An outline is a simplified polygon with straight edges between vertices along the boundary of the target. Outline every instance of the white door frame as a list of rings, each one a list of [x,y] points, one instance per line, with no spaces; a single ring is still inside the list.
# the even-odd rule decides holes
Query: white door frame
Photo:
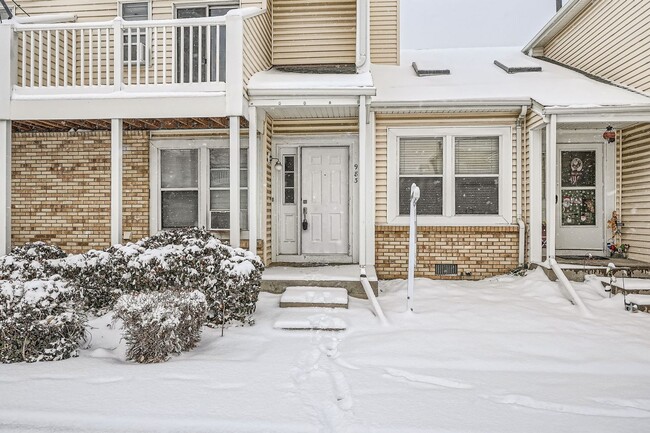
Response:
[[[607,220],[615,208],[616,202],[615,167],[615,146],[603,142],[601,130],[564,130],[558,129],[557,140],[557,170],[561,170],[561,152],[569,146],[578,151],[583,147],[585,151],[596,149],[596,156],[599,167],[596,176],[596,219],[601,239],[601,248],[588,249],[572,248],[560,248],[556,241],[556,251],[562,254],[606,254],[605,244],[608,238]],[[559,236],[561,231],[561,192],[560,177],[558,172],[556,190],[558,201],[555,206],[556,228],[556,235]],[[547,203],[553,204],[554,200]],[[576,230],[581,229],[577,225]]]
[[[280,158],[282,149],[294,148],[298,157],[295,165],[301,167],[301,148],[306,147],[347,147],[349,159],[348,169],[349,197],[349,228],[348,232],[350,249],[348,255],[326,255],[322,256],[306,255],[280,255],[278,249],[280,238],[280,212],[282,193],[280,176],[284,172],[272,170],[272,240],[272,262],[305,263],[358,263],[359,241],[358,218],[357,218],[359,202],[358,179],[359,169],[358,136],[350,134],[331,134],[329,135],[290,136],[274,136],[272,146],[272,157]],[[297,203],[300,199],[301,191],[296,191]],[[301,185],[301,177],[295,180],[296,185]],[[301,236],[298,236],[298,241],[301,242]]]

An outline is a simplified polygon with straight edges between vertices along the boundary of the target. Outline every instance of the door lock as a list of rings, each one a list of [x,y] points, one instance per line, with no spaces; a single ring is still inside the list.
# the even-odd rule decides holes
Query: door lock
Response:
[[[303,216],[302,227],[303,231],[309,230],[308,229],[308,225],[309,226],[307,218],[307,209],[303,207]]]

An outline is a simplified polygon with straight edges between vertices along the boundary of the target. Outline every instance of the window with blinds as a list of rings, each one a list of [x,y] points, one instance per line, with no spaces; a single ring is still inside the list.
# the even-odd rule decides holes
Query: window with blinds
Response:
[[[442,137],[419,137],[415,138],[400,138],[399,143],[399,215],[408,215],[410,210],[410,196],[411,186],[414,182],[420,189],[421,193],[416,212],[420,215],[441,215],[443,210],[443,149],[444,141]]]
[[[499,137],[455,137],[455,215],[497,215],[499,211]]]
[[[228,148],[221,148],[217,149],[210,149],[210,229],[215,230],[226,230],[230,228],[230,160]],[[240,219],[241,230],[248,230],[248,176],[247,153],[247,149],[240,149],[240,206],[241,210]]]
[[[162,228],[167,229],[198,226],[199,188],[199,168],[198,164],[199,158],[198,150],[165,150],[161,151],[160,169],[161,205]]]

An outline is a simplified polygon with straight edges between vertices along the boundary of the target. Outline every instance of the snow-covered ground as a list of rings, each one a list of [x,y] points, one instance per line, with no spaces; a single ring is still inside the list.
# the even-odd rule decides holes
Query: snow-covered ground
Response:
[[[198,349],[159,365],[140,365],[124,362],[125,349],[118,330],[108,328],[109,317],[92,320],[92,342],[79,358],[51,363],[0,365],[0,431],[53,432],[139,431],[226,432],[554,432],[650,432],[650,314],[624,312],[622,296],[607,299],[597,280],[575,286],[596,317],[585,320],[561,294],[558,284],[549,282],[540,271],[523,278],[506,276],[480,282],[416,281],[416,314],[405,313],[405,282],[383,282],[380,302],[392,325],[382,329],[364,300],[351,300],[350,309],[337,314],[347,322],[348,330],[340,333],[274,330],[273,323],[282,313],[277,295],[261,294],[255,327],[229,328],[222,339],[219,330],[206,329]]]

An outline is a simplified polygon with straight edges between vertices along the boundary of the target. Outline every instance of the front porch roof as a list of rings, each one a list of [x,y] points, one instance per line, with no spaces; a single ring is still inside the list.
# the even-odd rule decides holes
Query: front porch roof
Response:
[[[372,107],[393,106],[397,105],[422,107],[427,106],[489,106],[512,105],[518,102],[522,105],[530,105],[532,99],[545,107],[602,108],[650,106],[650,97],[608,84],[593,80],[579,73],[555,64],[526,56],[517,47],[505,48],[471,48],[403,51],[401,66],[373,65],[372,72],[378,94],[372,100]],[[501,61],[505,60],[511,63],[535,64],[542,67],[542,72],[528,72],[509,74],[494,64],[495,60]],[[412,66],[413,62],[435,69],[450,69],[450,75],[418,77]]]
[[[267,71],[259,72],[252,77],[248,86],[248,92],[251,97],[285,97],[298,96],[302,97],[337,96],[373,96],[376,92],[372,76],[368,71],[356,74],[322,74],[285,72],[272,69]]]

